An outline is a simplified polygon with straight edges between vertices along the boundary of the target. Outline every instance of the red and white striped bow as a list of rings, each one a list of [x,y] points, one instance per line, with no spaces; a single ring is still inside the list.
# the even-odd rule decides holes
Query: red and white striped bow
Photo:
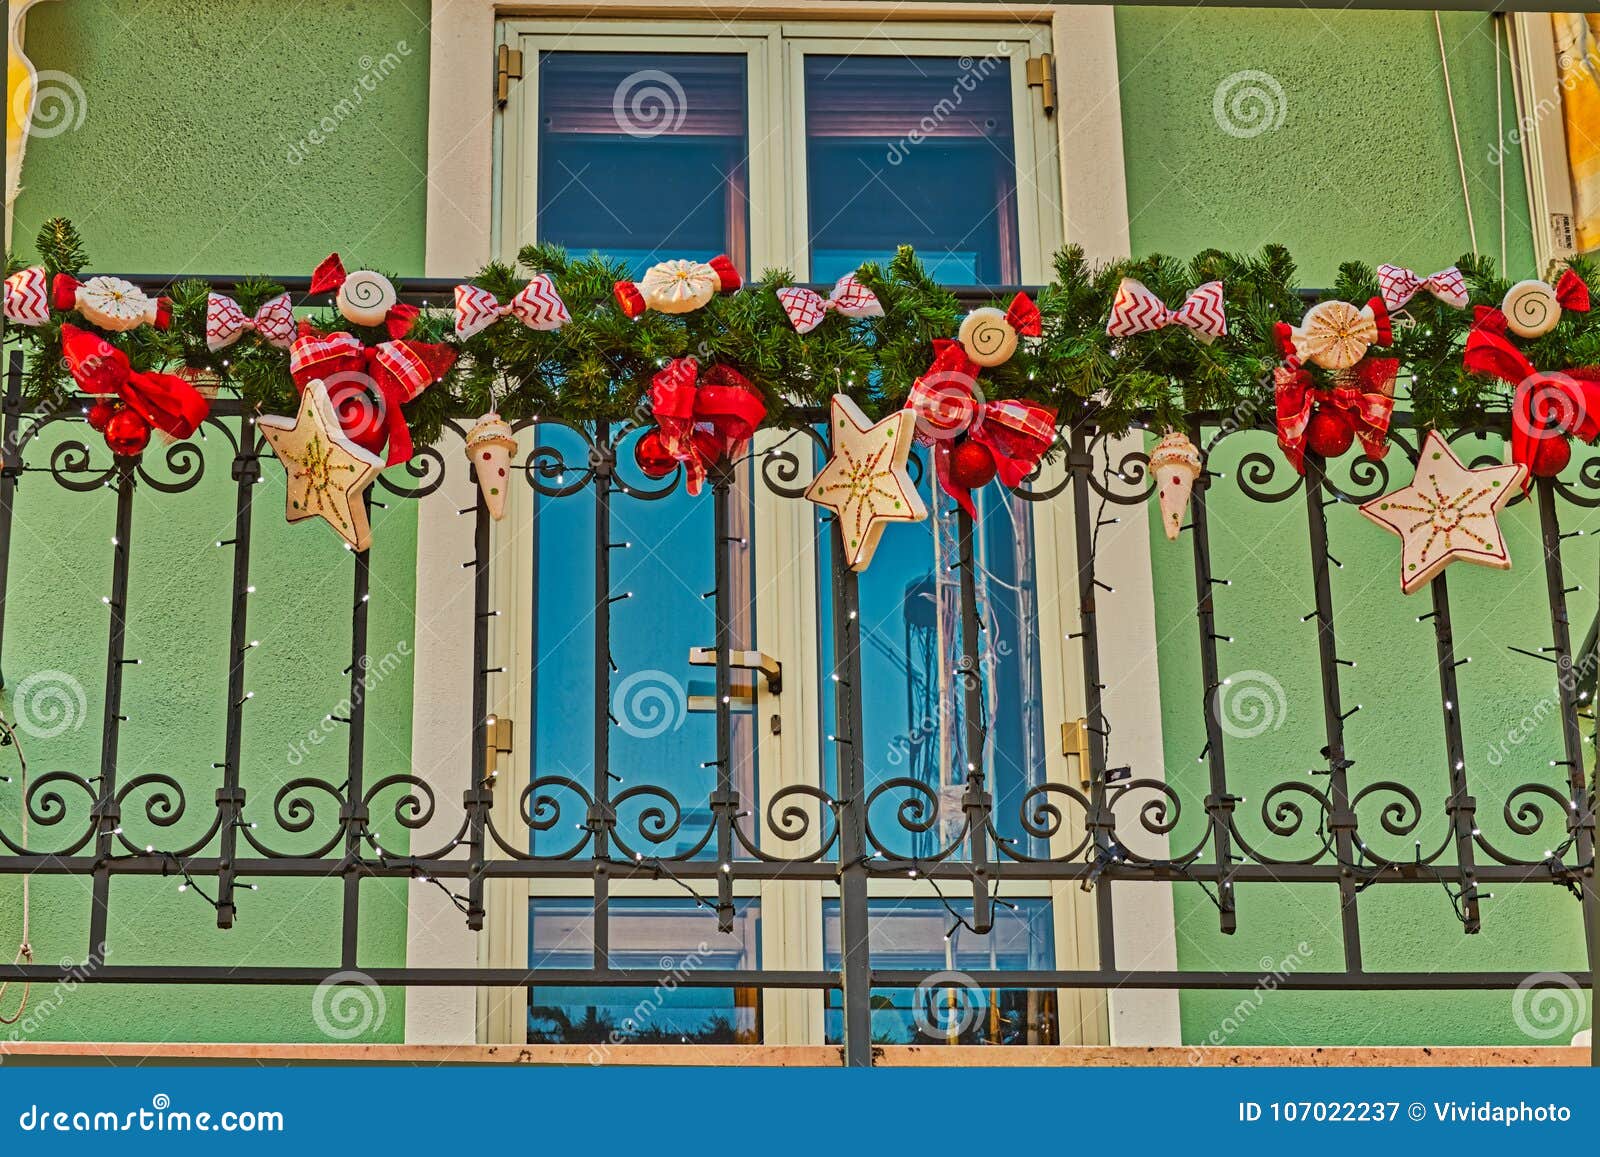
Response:
[[[1390,312],[1401,310],[1419,291],[1425,290],[1444,303],[1458,309],[1464,309],[1470,300],[1463,275],[1454,265],[1425,278],[1410,269],[1392,264],[1381,264],[1377,270],[1381,298]]]
[[[810,289],[797,286],[778,288],[775,294],[798,334],[808,333],[819,325],[829,311],[834,311],[844,316],[855,318],[880,317],[884,312],[880,301],[872,291],[860,283],[853,273],[841,276],[827,299]]]
[[[539,273],[506,304],[502,305],[492,293],[478,286],[463,283],[455,288],[455,332],[461,340],[474,336],[502,317],[514,316],[531,329],[542,331],[556,331],[571,320],[570,312],[557,292],[554,281],[548,274]]]
[[[29,267],[5,278],[3,308],[4,316],[7,321],[26,326],[36,326],[44,324],[49,320],[49,297],[47,272],[41,267]]]
[[[262,340],[276,347],[287,348],[295,337],[295,322],[290,294],[283,293],[270,299],[260,306],[253,317],[245,314],[236,301],[229,296],[213,292],[208,295],[206,325],[207,347],[214,352],[232,345],[247,331],[255,331]]]
[[[1208,344],[1227,332],[1223,285],[1221,281],[1209,282],[1192,291],[1177,310],[1169,310],[1161,299],[1135,278],[1123,278],[1113,303],[1106,331],[1109,336],[1124,337],[1157,330],[1175,324],[1189,329],[1200,342]]]

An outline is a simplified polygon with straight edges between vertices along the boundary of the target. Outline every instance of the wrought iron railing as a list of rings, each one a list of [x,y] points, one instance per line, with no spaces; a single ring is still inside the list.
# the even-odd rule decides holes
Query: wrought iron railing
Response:
[[[610,966],[607,906],[612,880],[670,876],[705,893],[723,928],[732,928],[737,883],[778,879],[837,882],[842,964],[826,970],[694,969],[683,986],[841,990],[846,1061],[871,1063],[871,989],[918,986],[928,973],[874,967],[867,938],[869,881],[913,874],[970,888],[972,929],[987,931],[1002,880],[1075,881],[1095,896],[1098,962],[1093,968],[971,973],[981,988],[1254,989],[1257,972],[1148,970],[1118,961],[1110,881],[1180,881],[1208,888],[1224,934],[1238,927],[1238,885],[1270,882],[1337,887],[1344,966],[1277,976],[1276,988],[1309,990],[1452,990],[1516,988],[1545,961],[1514,971],[1369,971],[1365,966],[1359,896],[1374,885],[1444,884],[1468,934],[1481,928],[1483,888],[1541,882],[1572,891],[1581,907],[1589,967],[1571,979],[1592,989],[1597,940],[1594,789],[1587,775],[1580,716],[1594,667],[1573,657],[1561,506],[1600,507],[1600,460],[1589,460],[1571,482],[1540,478],[1532,491],[1541,530],[1551,641],[1537,652],[1560,672],[1561,783],[1530,781],[1506,791],[1498,816],[1480,816],[1464,749],[1448,578],[1431,583],[1431,611],[1445,743],[1438,770],[1352,785],[1325,509],[1388,490],[1392,464],[1415,459],[1418,437],[1398,414],[1388,460],[1346,459],[1342,475],[1312,455],[1302,478],[1265,450],[1245,452],[1230,483],[1255,503],[1304,502],[1326,743],[1314,776],[1275,783],[1251,810],[1230,787],[1226,733],[1216,692],[1221,683],[1208,508],[1225,478],[1207,471],[1196,483],[1187,535],[1193,554],[1206,783],[1203,820],[1181,827],[1183,796],[1162,777],[1107,767],[1106,664],[1100,645],[1096,540],[1107,510],[1151,498],[1146,459],[1086,421],[1063,429],[1065,467],[1016,491],[1029,502],[1071,501],[1088,752],[1086,784],[1047,781],[1025,789],[1014,822],[1027,839],[1004,835],[981,759],[970,759],[957,817],[940,817],[940,795],[915,776],[869,777],[864,754],[858,577],[832,551],[831,608],[837,783],[786,786],[755,811],[733,779],[733,467],[712,470],[716,717],[715,782],[704,836],[679,844],[686,801],[656,783],[616,786],[609,759],[612,503],[663,499],[680,481],[633,478],[617,450],[635,422],[599,422],[572,428],[585,449],[579,459],[542,444],[521,464],[529,486],[552,501],[586,491],[594,500],[594,764],[589,781],[539,773],[518,788],[510,831],[497,819],[488,767],[491,521],[481,499],[475,513],[473,731],[450,838],[403,855],[378,847],[373,813],[415,834],[447,808],[428,781],[409,773],[366,778],[364,672],[368,661],[369,555],[352,556],[347,780],[300,776],[259,800],[240,782],[252,563],[253,487],[260,481],[264,441],[238,403],[219,399],[205,423],[231,447],[235,507],[224,752],[203,833],[157,853],[140,828],[162,833],[201,808],[169,774],[119,775],[126,624],[139,611],[128,568],[139,543],[133,497],[140,486],[177,498],[201,481],[206,456],[190,441],[109,463],[77,436],[64,437],[38,462],[41,432],[83,420],[77,407],[36,414],[23,404],[20,354],[9,362],[0,464],[0,600],[4,600],[21,482],[37,474],[70,492],[115,491],[100,767],[35,775],[22,802],[32,836],[0,826],[0,875],[75,876],[90,880],[89,970],[73,963],[0,965],[0,979],[183,984],[317,984],[346,969],[384,985],[654,985],[654,973]],[[486,882],[499,878],[592,881],[594,918],[590,968],[364,967],[357,953],[362,881],[421,877],[460,888],[468,927],[484,927]],[[234,925],[239,878],[340,878],[344,882],[340,959],[293,965],[104,964],[113,878],[174,874],[214,883],[217,925]],[[982,751],[984,662],[971,519],[957,513],[964,751]],[[800,501],[810,453],[826,450],[821,415],[796,414],[792,436],[756,456],[759,485]],[[387,494],[410,500],[436,492],[448,467],[436,448],[378,479]],[[1446,837],[1391,858],[1374,849],[1413,837],[1429,813],[1417,786],[1430,776],[1441,793]],[[1235,415],[1194,414],[1189,435],[1208,450],[1262,423]],[[899,850],[907,833],[934,833],[943,846],[910,860]],[[449,283],[418,282],[403,296],[417,303],[444,300]],[[1139,849],[1183,836],[1158,858]],[[535,837],[575,831],[556,848]],[[1549,850],[1519,855],[1506,839]]]

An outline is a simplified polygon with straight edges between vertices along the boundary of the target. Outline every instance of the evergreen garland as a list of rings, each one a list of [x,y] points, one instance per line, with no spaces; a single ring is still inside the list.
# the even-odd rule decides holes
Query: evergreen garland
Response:
[[[626,317],[613,300],[613,285],[629,271],[597,255],[573,256],[556,245],[528,245],[514,266],[490,262],[471,281],[507,302],[535,272],[550,274],[573,319],[558,331],[537,331],[506,319],[461,342],[454,337],[449,302],[431,303],[407,337],[449,343],[459,351],[454,369],[404,409],[419,447],[436,441],[447,421],[468,419],[495,406],[508,420],[646,420],[650,379],[669,359],[685,356],[738,369],[764,395],[772,424],[824,408],[832,394],[847,393],[873,417],[898,408],[931,359],[934,339],[953,337],[965,312],[954,296],[934,282],[911,248],[903,246],[888,264],[866,263],[856,274],[883,304],[883,317],[856,320],[831,311],[809,335],[796,333],[771,290],[794,282],[786,270],[766,270],[758,285],[720,296],[691,314]],[[1248,424],[1271,424],[1274,368],[1283,363],[1274,326],[1299,321],[1309,304],[1296,292],[1294,261],[1281,245],[1242,255],[1208,249],[1188,261],[1158,255],[1092,266],[1077,246],[1056,254],[1053,281],[1037,293],[1043,336],[1022,342],[1013,358],[981,375],[987,398],[1021,397],[1055,408],[1064,424],[1090,416],[1113,433],[1139,422],[1157,429],[1180,426],[1187,415],[1205,411]],[[1453,310],[1422,290],[1394,320],[1394,344],[1375,353],[1400,359],[1403,394],[1419,425],[1449,430],[1474,425],[1509,408],[1511,385],[1464,371],[1460,356],[1475,310]],[[248,336],[217,354],[205,347],[207,284],[190,279],[171,287],[172,326],[105,335],[140,369],[188,368],[215,376],[219,389],[261,412],[292,413],[298,403],[286,352]],[[1104,332],[1114,296],[1124,277],[1137,278],[1171,307],[1204,281],[1222,281],[1229,332],[1209,345],[1179,325],[1119,340]],[[1567,310],[1552,333],[1518,344],[1540,370],[1600,364],[1600,269],[1587,258],[1568,263],[1590,286],[1598,308],[1585,314]],[[60,322],[87,323],[70,310],[37,327],[10,326],[6,332],[29,349],[23,390],[30,405],[58,403],[76,392],[60,356]],[[45,271],[82,276],[88,257],[71,221],[46,221],[35,242]],[[1475,306],[1498,306],[1508,285],[1488,259],[1466,254],[1458,260]],[[1363,263],[1344,264],[1329,296],[1359,304],[1378,293],[1376,273]],[[324,307],[299,313],[322,331],[348,330],[370,346],[389,339],[384,329],[354,326]],[[248,315],[284,288],[265,278],[240,282],[231,295]]]

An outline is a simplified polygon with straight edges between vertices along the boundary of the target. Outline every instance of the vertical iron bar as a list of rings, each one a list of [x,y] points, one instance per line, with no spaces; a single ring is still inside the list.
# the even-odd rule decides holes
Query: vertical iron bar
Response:
[[[872,1065],[870,922],[868,890],[865,769],[861,747],[862,705],[858,691],[861,675],[858,575],[845,564],[843,551],[836,537],[831,543],[834,633],[835,745],[840,833],[840,938],[844,1057],[846,1066],[865,1067]],[[837,536],[836,527],[827,525],[824,532]]]
[[[1566,816],[1576,862],[1585,865],[1581,901],[1589,968],[1594,970],[1600,938],[1600,911],[1596,904],[1595,849],[1595,800],[1587,783],[1577,701],[1578,674],[1573,667],[1566,585],[1561,552],[1561,538],[1553,478],[1537,478],[1535,482],[1542,537],[1554,649],[1557,666],[1562,735],[1570,805]],[[1600,1065],[1600,1048],[1591,1042],[1591,1064]]]
[[[1325,511],[1325,462],[1314,453],[1305,456],[1305,479],[1311,559],[1316,603],[1315,615],[1323,693],[1331,813],[1327,818],[1341,870],[1339,879],[1341,923],[1345,963],[1348,972],[1362,972],[1362,954],[1354,872],[1355,816],[1350,808],[1347,771],[1350,763],[1346,756],[1329,567],[1330,562]]]
[[[6,596],[8,588],[9,561],[16,487],[23,463],[18,444],[21,438],[21,399],[23,356],[20,351],[13,351],[8,358],[3,408],[0,418],[0,656],[3,652]],[[5,687],[3,661],[0,661],[0,689]]]
[[[1097,630],[1095,557],[1090,475],[1094,462],[1089,431],[1081,426],[1074,428],[1068,466],[1073,475],[1073,499],[1077,562],[1081,644],[1090,780],[1090,808],[1084,822],[1093,836],[1097,863],[1107,866],[1121,856],[1115,838],[1115,821],[1108,804],[1106,777],[1107,750]],[[1102,881],[1096,890],[1097,944],[1100,969],[1108,972],[1116,969],[1114,910],[1110,884]]]
[[[966,767],[966,789],[962,800],[969,834],[969,851],[973,881],[973,931],[980,935],[989,933],[993,924],[993,908],[989,886],[990,865],[988,855],[987,826],[993,799],[987,790],[984,760],[986,742],[979,634],[981,627],[977,603],[973,518],[958,505],[957,514],[961,604],[962,655],[957,668],[964,688],[964,756]]]
[[[90,923],[89,961],[103,961],[107,942],[110,864],[121,813],[116,798],[118,747],[122,710],[122,700],[132,516],[137,459],[118,457],[114,466],[117,478],[116,526],[111,586],[108,602],[110,613],[99,789],[92,813],[98,825]]]
[[[1450,793],[1446,806],[1455,840],[1456,859],[1463,876],[1461,900],[1464,930],[1470,934],[1481,930],[1480,898],[1475,881],[1475,798],[1469,794],[1460,713],[1460,705],[1446,575],[1442,572],[1431,583],[1433,614],[1442,701]]]
[[[220,822],[220,858],[218,875],[217,920],[219,928],[232,928],[236,915],[234,858],[237,852],[237,835],[246,795],[240,784],[243,705],[245,701],[245,663],[250,646],[248,640],[248,592],[252,521],[251,516],[253,488],[261,476],[257,428],[249,417],[240,417],[237,452],[231,469],[236,485],[236,507],[232,546],[233,556],[228,692],[222,786],[215,792]]]
[[[731,658],[732,636],[732,545],[730,501],[731,472],[725,463],[717,463],[712,469],[715,552],[715,580],[714,595],[716,671],[715,694],[716,786],[710,800],[715,826],[716,857],[719,868],[717,879],[717,912],[719,932],[732,932],[734,925],[733,879],[733,821],[739,798],[733,784],[732,757]]]
[[[1212,474],[1206,462],[1195,481],[1191,501],[1192,540],[1197,600],[1196,608],[1200,649],[1209,791],[1204,804],[1211,822],[1215,861],[1221,873],[1218,888],[1219,925],[1221,933],[1231,935],[1237,931],[1237,911],[1232,871],[1233,863],[1231,820],[1237,800],[1227,786],[1220,697],[1221,679],[1218,659],[1214,599],[1215,586],[1209,542],[1207,495]],[[1190,422],[1188,435],[1198,446],[1202,432],[1198,422]]]
[[[595,610],[594,641],[595,687],[593,757],[593,802],[588,824],[593,834],[594,881],[593,886],[592,963],[597,972],[609,971],[609,833],[616,821],[610,802],[610,705],[612,664],[610,615],[611,585],[612,486],[615,452],[610,443],[610,423],[602,420],[596,423],[594,457]]]
[[[490,608],[490,518],[482,488],[478,486],[475,512],[473,572],[474,594],[472,731],[468,786],[462,799],[469,819],[468,834],[469,873],[468,877],[467,922],[469,930],[481,931],[486,917],[485,894],[486,826],[488,813],[493,803],[495,752],[490,748],[488,732],[488,700]]]
[[[347,794],[341,818],[346,828],[346,854],[343,868],[344,882],[342,921],[342,967],[350,971],[358,967],[359,917],[359,889],[364,870],[363,839],[367,830],[368,815],[364,798],[364,758],[366,677],[368,668],[368,618],[370,586],[370,550],[354,552],[353,605],[349,678],[350,711],[346,790]],[[371,499],[369,490],[362,496],[370,517]]]

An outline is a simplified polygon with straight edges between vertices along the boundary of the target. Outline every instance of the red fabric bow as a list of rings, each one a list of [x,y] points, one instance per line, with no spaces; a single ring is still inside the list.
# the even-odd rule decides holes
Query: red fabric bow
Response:
[[[1007,487],[1015,487],[1036,470],[1040,460],[1055,438],[1057,410],[1024,399],[983,400],[977,385],[978,366],[971,362],[958,342],[940,339],[934,340],[935,358],[929,370],[913,384],[905,406],[917,413],[918,440],[931,446],[940,486],[973,518],[977,514],[969,489],[956,483],[950,475],[950,454],[962,436],[985,446],[994,457],[997,478]]]
[[[1026,336],[1038,336],[1042,333],[1041,314],[1035,303],[1025,292],[1017,292],[1006,310],[1006,320],[1017,333]]]
[[[1539,443],[1548,437],[1574,434],[1590,444],[1600,437],[1600,367],[1578,367],[1556,372],[1539,372],[1507,337],[1507,321],[1501,310],[1479,306],[1464,350],[1463,363],[1467,370],[1499,378],[1515,387],[1511,436],[1511,461],[1525,466],[1524,489],[1531,479],[1534,454]],[[1589,307],[1586,287],[1581,306],[1565,306],[1583,311]],[[1572,274],[1581,288],[1583,280]]]
[[[126,354],[103,338],[65,322],[61,328],[64,359],[73,378],[84,392],[98,395],[113,394],[154,428],[173,438],[186,438],[194,433],[209,411],[209,401],[190,383],[173,374],[133,370]]]
[[[665,451],[685,466],[686,488],[691,495],[699,495],[710,465],[735,453],[750,439],[767,412],[762,396],[743,375],[726,366],[713,365],[702,375],[694,358],[684,357],[675,359],[653,377],[650,389],[651,405]]]
[[[354,336],[343,331],[324,335],[303,320],[291,349],[291,376],[302,391],[314,380],[325,381],[346,435],[372,453],[381,453],[387,444],[387,466],[408,461],[414,452],[413,441],[401,407],[444,376],[455,362],[456,350],[446,345],[400,339],[364,349]]]
[[[1393,390],[1399,359],[1367,357],[1337,380],[1341,383],[1330,389],[1316,388],[1309,372],[1296,366],[1280,366],[1275,370],[1278,442],[1295,471],[1303,474],[1307,427],[1313,412],[1324,407],[1342,410],[1350,416],[1366,456],[1380,461],[1388,451],[1387,433],[1394,406]]]

